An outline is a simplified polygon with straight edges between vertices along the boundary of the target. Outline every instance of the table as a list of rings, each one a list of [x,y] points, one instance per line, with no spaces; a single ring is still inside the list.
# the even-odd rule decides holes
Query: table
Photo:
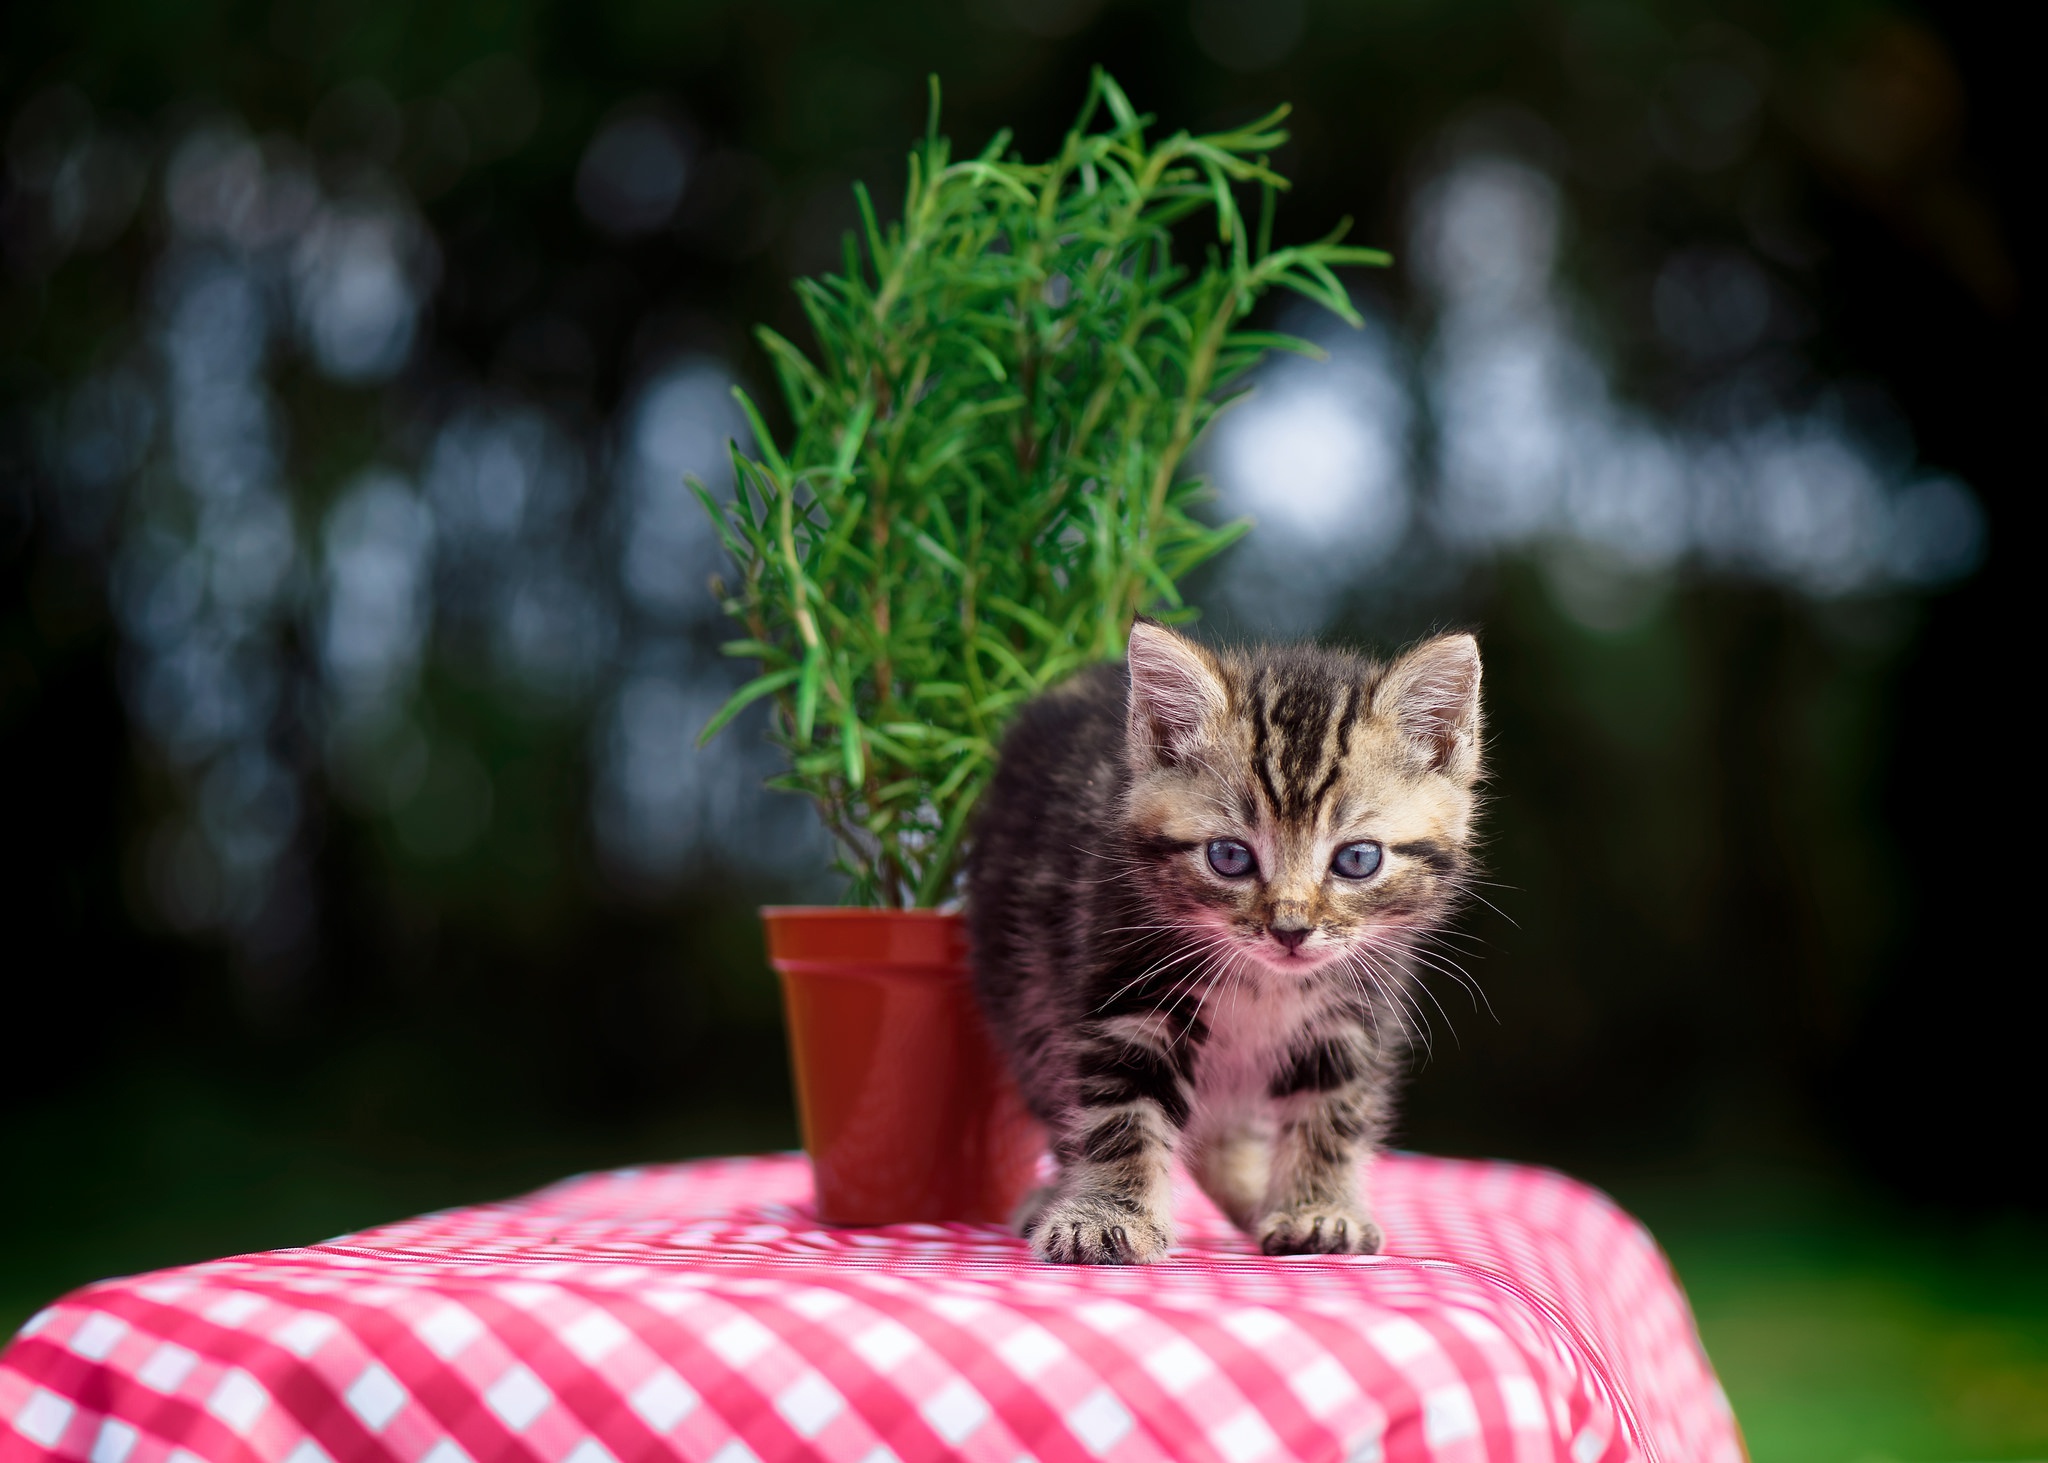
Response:
[[[0,1463],[60,1458],[106,1463],[623,1463],[644,1458],[705,1460],[1178,1459],[1217,1463],[1300,1457],[1365,1462],[1743,1463],[1739,1434],[1668,1264],[1648,1233],[1602,1194],[1547,1169],[1393,1154],[1376,1165],[1371,1188],[1390,1252],[1378,1257],[1261,1257],[1184,1181],[1176,1190],[1182,1242],[1166,1263],[1133,1269],[1043,1266],[1001,1230],[960,1224],[831,1230],[808,1214],[809,1170],[799,1154],[725,1159],[581,1175],[517,1200],[433,1214],[313,1245],[102,1282],[67,1296],[32,1318],[0,1358]]]

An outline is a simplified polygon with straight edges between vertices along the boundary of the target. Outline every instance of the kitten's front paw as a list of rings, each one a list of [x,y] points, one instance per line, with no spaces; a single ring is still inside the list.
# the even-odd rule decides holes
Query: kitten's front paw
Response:
[[[1385,1239],[1379,1227],[1358,1209],[1344,1206],[1307,1204],[1274,1212],[1260,1221],[1254,1233],[1266,1255],[1379,1253]]]
[[[1114,1264],[1148,1264],[1164,1257],[1172,1239],[1166,1227],[1132,1202],[1101,1195],[1080,1195],[1054,1198],[1042,1206],[1032,1220],[1027,1236],[1037,1259],[1055,1263]]]

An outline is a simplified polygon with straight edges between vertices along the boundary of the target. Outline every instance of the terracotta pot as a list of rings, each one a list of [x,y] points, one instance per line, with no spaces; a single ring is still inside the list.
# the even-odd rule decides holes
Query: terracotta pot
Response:
[[[1043,1141],[989,1035],[971,989],[965,928],[958,916],[936,912],[807,907],[764,908],[769,960],[782,980],[803,1141],[813,1165],[818,1213],[828,1223],[855,1225],[952,1220],[1006,1222],[1030,1188]]]

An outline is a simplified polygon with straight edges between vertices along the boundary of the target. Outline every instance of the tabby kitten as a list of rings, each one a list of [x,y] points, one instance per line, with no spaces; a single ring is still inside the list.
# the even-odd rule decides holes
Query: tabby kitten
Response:
[[[1479,653],[1469,634],[1433,638],[1386,666],[1345,652],[1305,647],[1215,653],[1143,619],[1132,631],[1126,665],[1089,670],[1026,707],[1006,739],[977,823],[967,902],[978,993],[1034,1112],[1053,1132],[1058,1178],[1026,1204],[1019,1225],[1042,1260],[1099,1263],[1152,1262],[1170,1247],[1169,1163],[1177,1152],[1218,1207],[1271,1254],[1376,1252],[1383,1238],[1361,1201],[1361,1177],[1387,1122],[1415,942],[1447,917],[1461,886],[1480,770]]]

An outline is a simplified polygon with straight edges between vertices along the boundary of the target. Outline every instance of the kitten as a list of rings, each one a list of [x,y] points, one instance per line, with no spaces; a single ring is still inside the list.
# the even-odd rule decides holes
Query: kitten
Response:
[[[1131,633],[1127,663],[1088,670],[1027,706],[1008,735],[978,818],[967,900],[978,994],[1033,1110],[1052,1132],[1059,1176],[1026,1204],[1018,1224],[1042,1260],[1125,1264],[1159,1259],[1170,1246],[1169,1163],[1177,1152],[1218,1207],[1271,1254],[1377,1252],[1383,1237],[1361,1201],[1362,1172],[1384,1130],[1404,1029],[1411,947],[1446,918],[1461,888],[1480,772],[1479,651],[1471,635],[1436,637],[1385,666],[1349,653],[1306,647],[1215,653],[1143,619]]]

